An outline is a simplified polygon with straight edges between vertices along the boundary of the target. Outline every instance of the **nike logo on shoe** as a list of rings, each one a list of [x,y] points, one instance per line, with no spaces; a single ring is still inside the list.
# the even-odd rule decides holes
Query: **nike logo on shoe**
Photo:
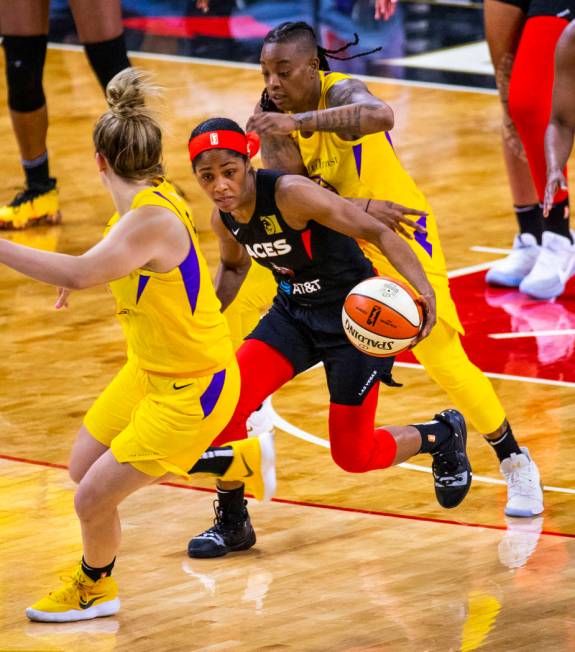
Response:
[[[84,610],[92,606],[96,600],[100,599],[106,596],[103,594],[98,596],[97,596],[88,601],[84,601],[83,599],[80,599],[79,604],[80,608]]]
[[[242,452],[241,454],[241,458],[246,468],[247,472],[243,477],[246,478],[250,477],[254,475],[254,472],[249,465],[246,460]]]

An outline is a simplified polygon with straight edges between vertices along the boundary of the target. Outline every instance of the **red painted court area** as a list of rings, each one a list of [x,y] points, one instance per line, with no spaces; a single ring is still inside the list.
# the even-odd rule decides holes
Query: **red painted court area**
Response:
[[[466,331],[463,342],[471,360],[486,372],[575,383],[575,279],[568,286],[563,296],[554,301],[537,301],[518,291],[506,288],[494,288],[486,285],[484,271],[451,279],[452,294],[458,307],[459,314]],[[416,362],[411,354],[402,354],[398,360]],[[505,335],[500,339],[492,336]]]

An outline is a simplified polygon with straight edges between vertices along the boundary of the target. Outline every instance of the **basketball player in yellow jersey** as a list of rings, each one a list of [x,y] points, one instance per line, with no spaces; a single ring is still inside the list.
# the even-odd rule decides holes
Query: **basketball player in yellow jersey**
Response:
[[[358,203],[370,214],[377,215],[379,200],[387,199],[423,210],[428,214],[419,220],[426,228],[426,234],[416,232],[408,241],[421,263],[436,293],[438,322],[430,336],[414,349],[414,354],[430,375],[449,395],[457,407],[493,447],[501,463],[501,470],[508,484],[507,515],[529,517],[543,512],[543,500],[538,471],[526,448],[518,446],[501,405],[490,382],[480,370],[469,361],[460,340],[463,330],[450,294],[445,262],[433,213],[426,199],[397,159],[388,132],[393,128],[394,118],[391,107],[371,94],[363,82],[328,69],[325,50],[319,47],[313,29],[305,23],[284,23],[270,32],[265,38],[260,60],[266,89],[260,107],[248,122],[247,128],[258,132],[262,140],[262,158],[266,167],[305,174],[333,191]],[[392,276],[396,274],[387,260],[369,245],[362,246],[379,274]]]
[[[120,542],[120,524],[117,507],[130,493],[174,474],[187,480],[189,472],[208,473],[229,481],[249,481],[248,489],[259,499],[269,498],[276,487],[272,435],[238,442],[222,448],[210,448],[210,444],[229,421],[239,397],[239,373],[228,329],[198,244],[190,211],[163,176],[160,128],[144,106],[144,93],[151,89],[141,72],[129,68],[117,74],[106,87],[110,109],[97,122],[93,135],[101,180],[112,196],[117,212],[109,223],[104,239],[80,256],[40,251],[0,239],[0,263],[38,280],[61,287],[57,307],[66,305],[68,291],[108,283],[117,303],[117,312],[127,339],[128,361],[86,414],[72,451],[69,474],[78,485],[74,503],[82,530],[83,556],[72,578],[25,611],[31,620],[62,622],[88,619],[115,614],[119,610],[118,587],[111,575]]]

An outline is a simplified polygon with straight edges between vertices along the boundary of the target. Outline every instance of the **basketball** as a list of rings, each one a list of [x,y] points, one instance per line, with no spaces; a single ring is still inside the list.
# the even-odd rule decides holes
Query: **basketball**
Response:
[[[345,300],[342,312],[342,319],[345,333],[352,344],[361,351],[376,357],[393,356],[407,349],[419,333],[423,320],[423,312],[419,303],[415,300],[417,296],[411,288],[401,282],[384,277],[373,277],[361,282],[352,289]]]

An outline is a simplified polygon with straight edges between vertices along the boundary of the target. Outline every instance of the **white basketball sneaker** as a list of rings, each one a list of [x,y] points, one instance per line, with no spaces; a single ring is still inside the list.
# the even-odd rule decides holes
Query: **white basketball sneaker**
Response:
[[[561,295],[564,291],[567,282],[575,273],[575,246],[565,237],[549,231],[544,231],[543,236],[541,251],[533,268],[520,284],[520,291],[538,299],[549,300]]]
[[[539,471],[536,464],[531,460],[527,447],[520,447],[522,454],[513,453],[501,463],[500,468],[508,487],[508,499],[504,512],[506,516],[523,517],[533,517],[543,512],[543,495]]]
[[[247,425],[248,437],[253,437],[258,436],[264,432],[274,433],[274,427],[273,416],[274,414],[270,397],[266,398],[258,410],[254,411],[247,420]]]
[[[496,261],[486,274],[486,280],[488,284],[500,285],[508,287],[518,287],[522,281],[531,271],[540,253],[541,248],[538,244],[536,239],[531,233],[523,233],[515,236],[512,251],[508,256],[500,260]]]

